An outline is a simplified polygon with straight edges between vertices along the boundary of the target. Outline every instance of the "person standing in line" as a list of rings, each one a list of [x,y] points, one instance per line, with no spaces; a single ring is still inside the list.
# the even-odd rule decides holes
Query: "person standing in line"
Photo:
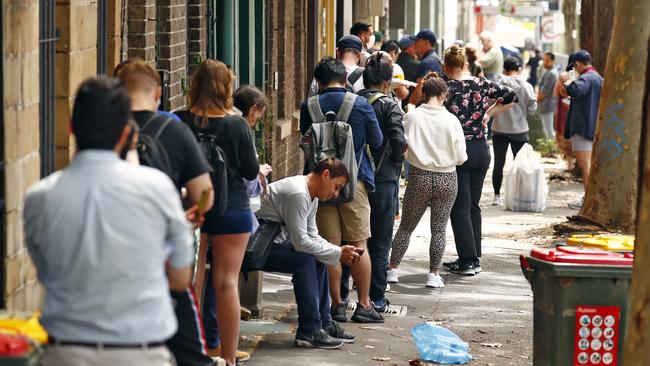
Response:
[[[484,181],[491,159],[489,147],[486,140],[486,121],[490,116],[489,110],[492,106],[507,105],[518,101],[516,93],[511,89],[482,78],[463,78],[463,73],[466,67],[466,58],[464,50],[456,45],[452,45],[445,53],[444,58],[445,71],[448,88],[448,94],[445,104],[446,109],[459,119],[465,135],[468,159],[457,169],[458,181],[458,194],[450,215],[459,260],[443,263],[443,267],[453,273],[467,275],[473,275],[481,271],[479,258],[481,254],[482,217],[479,205]]]
[[[404,72],[400,65],[396,63],[399,52],[399,47],[395,41],[388,41],[382,45],[381,52],[386,52],[390,57],[390,62],[392,66],[393,73],[388,93],[395,92],[395,97],[399,103],[409,96],[409,86],[412,83],[407,82],[405,78]]]
[[[541,51],[539,49],[535,49],[532,58],[531,56],[527,64],[530,69],[529,77],[527,81],[535,88],[538,84],[538,74],[539,64],[542,59]]]
[[[537,95],[538,109],[538,113],[542,122],[547,139],[553,139],[555,135],[554,130],[554,116],[558,101],[553,92],[558,78],[558,73],[554,66],[555,62],[555,55],[548,51],[543,58],[543,66],[546,71],[542,77],[538,85],[539,89]]]
[[[391,63],[382,58],[380,54],[373,54],[364,72],[364,80],[366,88],[358,94],[366,98],[373,108],[378,120],[384,138],[380,147],[370,149],[375,167],[374,177],[375,181],[375,191],[369,194],[371,235],[368,241],[368,250],[372,265],[372,271],[370,287],[370,298],[374,307],[377,312],[390,314],[394,312],[385,296],[387,283],[386,279],[389,255],[395,218],[394,212],[399,189],[399,182],[406,143],[402,122],[403,114],[399,104],[387,95],[390,91],[390,81],[392,77]]]
[[[478,58],[477,51],[475,48],[468,46],[465,47],[468,61],[468,70],[470,75],[474,77],[483,77],[484,75],[483,70],[481,66],[478,62]]]
[[[89,79],[82,83],[76,94],[72,113],[71,130],[75,137],[78,150],[69,166],[48,176],[28,189],[24,206],[26,245],[45,291],[44,305],[41,322],[49,337],[43,365],[50,366],[122,365],[169,366],[176,364],[164,342],[176,333],[178,327],[169,291],[185,291],[190,281],[193,257],[191,229],[176,188],[170,178],[160,171],[121,160],[118,155],[128,140],[131,128],[127,125],[131,115],[130,99],[127,92],[117,80]]]
[[[417,82],[417,72],[420,62],[418,59],[415,47],[416,37],[411,35],[406,35],[397,42],[401,50],[397,58],[396,62],[403,70],[406,81]],[[409,102],[411,94],[412,94],[415,88],[411,86],[408,96],[402,101],[402,109],[405,110]]]
[[[217,315],[221,344],[222,357],[231,365],[235,364],[236,354],[239,338],[240,307],[238,289],[239,274],[246,247],[253,225],[247,186],[242,178],[252,180],[256,178],[260,170],[249,128],[245,120],[233,112],[232,88],[234,76],[226,65],[219,61],[208,59],[201,64],[192,78],[188,100],[189,110],[178,113],[182,120],[189,125],[195,134],[208,134],[214,136],[217,144],[224,152],[228,178],[227,207],[224,213],[217,213],[213,210],[208,212],[201,233],[207,235],[211,248],[213,270],[212,277],[217,300]]]
[[[493,33],[489,31],[484,31],[478,36],[482,45],[482,50],[479,62],[484,72],[486,78],[491,81],[496,81],[501,73],[503,68],[503,54],[499,46],[495,42]]]
[[[564,84],[562,92],[571,98],[571,102],[564,137],[571,140],[571,146],[578,165],[581,171],[585,192],[588,187],[593,141],[595,133],[600,97],[603,79],[592,65],[591,55],[585,49],[575,53],[568,69],[574,69],[580,75],[575,81],[569,80]],[[569,207],[575,209],[581,209],[584,199],[584,195],[581,200],[575,203],[570,203]]]
[[[368,50],[373,48],[375,43],[375,37],[372,25],[367,23],[361,22],[357,22],[353,24],[349,31],[350,35],[358,37],[362,42],[362,50],[360,51],[360,55],[359,66],[364,67],[367,60],[370,56],[370,52]]]
[[[430,72],[442,73],[442,65],[435,49],[437,45],[437,36],[431,29],[422,29],[416,36],[415,48],[420,60],[420,63],[416,75],[416,82],[418,86],[411,95],[409,103],[416,104],[420,102],[421,98],[421,80]]]
[[[492,179],[494,191],[494,198],[492,205],[502,205],[500,193],[503,177],[503,170],[509,145],[514,157],[529,139],[528,134],[529,129],[527,116],[534,114],[537,109],[536,97],[532,85],[520,77],[522,65],[517,57],[507,57],[504,61],[504,74],[499,80],[499,84],[509,87],[516,92],[519,101],[510,108],[506,107],[494,107],[506,109],[494,117],[493,134],[494,163]]]
[[[361,63],[361,54],[363,47],[363,43],[361,39],[354,35],[348,35],[342,37],[337,43],[336,54],[336,58],[342,62],[346,70],[346,80],[343,86],[350,92],[356,93],[364,88],[363,77],[363,67],[358,65],[366,63]],[[308,97],[318,94],[321,90],[319,90],[319,85],[315,77],[310,85],[310,89],[308,93]]]
[[[411,235],[427,208],[431,208],[431,219],[430,264],[425,286],[435,288],[444,288],[444,282],[439,273],[439,269],[446,245],[446,228],[458,189],[456,166],[463,164],[467,160],[465,136],[459,120],[444,107],[448,88],[446,82],[433,71],[424,78],[422,90],[423,100],[419,107],[405,115],[404,124],[408,146],[407,156],[411,165],[410,175],[403,202],[403,216],[393,242],[390,261],[389,282],[398,283],[398,268],[408,248]]]

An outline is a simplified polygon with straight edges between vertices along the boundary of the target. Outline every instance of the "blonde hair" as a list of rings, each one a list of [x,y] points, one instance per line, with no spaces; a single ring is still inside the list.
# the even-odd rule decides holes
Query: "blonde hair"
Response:
[[[194,74],[190,86],[188,101],[189,109],[199,112],[204,118],[197,125],[202,128],[207,125],[207,115],[211,112],[224,112],[230,110],[233,105],[233,84],[234,76],[229,67],[219,60],[208,59],[201,64]]]
[[[466,64],[467,60],[465,49],[456,44],[454,44],[445,51],[444,56],[444,65],[450,69],[454,69],[459,68],[464,69]]]
[[[131,94],[138,92],[150,93],[154,91],[157,87],[161,86],[160,76],[156,70],[148,63],[140,59],[135,59],[125,64],[117,71],[116,75],[122,82],[127,91]]]

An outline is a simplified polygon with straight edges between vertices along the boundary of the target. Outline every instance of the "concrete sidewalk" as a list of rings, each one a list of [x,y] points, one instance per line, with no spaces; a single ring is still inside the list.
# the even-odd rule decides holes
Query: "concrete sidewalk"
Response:
[[[484,240],[483,244],[482,273],[472,278],[441,272],[447,286],[443,289],[428,289],[424,285],[428,269],[429,215],[427,211],[413,234],[410,247],[400,268],[402,274],[399,284],[393,285],[387,296],[393,304],[408,306],[408,314],[402,317],[386,317],[386,324],[372,325],[349,323],[343,324],[348,331],[358,336],[357,343],[344,346],[342,350],[332,351],[293,348],[294,330],[297,317],[290,277],[266,273],[263,298],[269,314],[268,319],[242,322],[243,345],[254,351],[248,365],[407,365],[409,360],[420,357],[410,336],[410,329],[421,321],[433,321],[450,329],[470,344],[470,351],[474,358],[471,365],[532,365],[532,292],[519,267],[519,255],[528,253],[534,245],[547,244],[553,240],[549,226],[577,212],[566,208],[567,202],[577,201],[582,193],[582,186],[574,182],[551,182],[547,211],[541,214],[509,212],[495,206],[487,206],[492,200],[491,170],[486,180],[482,199]],[[450,225],[447,231],[447,247],[444,260],[451,260],[457,257]],[[545,168],[547,175],[563,168],[557,161],[549,160]],[[389,358],[385,361],[376,361],[372,357]]]

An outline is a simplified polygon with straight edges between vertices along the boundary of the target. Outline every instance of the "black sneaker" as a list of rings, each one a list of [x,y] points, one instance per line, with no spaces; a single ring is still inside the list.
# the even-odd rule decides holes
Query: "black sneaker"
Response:
[[[470,264],[461,264],[460,260],[455,262],[453,263],[448,267],[445,267],[448,271],[452,273],[464,275],[473,276],[476,274],[473,264],[469,263]]]
[[[384,323],[384,319],[382,315],[381,315],[375,310],[373,306],[368,309],[364,309],[364,307],[359,303],[351,319],[356,322],[363,323]]]
[[[459,262],[459,259],[454,260],[456,261],[449,262],[445,262],[441,265],[447,270],[448,270],[455,264]]]
[[[480,259],[476,258],[473,261],[473,263],[475,274],[479,274],[481,272],[481,268]]]
[[[327,334],[325,330],[322,329],[309,334],[299,331],[297,331],[294,343],[295,346],[309,348],[332,349],[339,349],[344,345],[342,340],[333,338]]]
[[[330,312],[332,319],[338,322],[347,322],[346,307],[346,305],[347,304],[343,303],[338,305],[333,305],[332,303],[331,307]]]
[[[340,340],[345,343],[356,343],[356,337],[346,332],[336,321],[332,320],[323,328],[327,333],[331,337]]]

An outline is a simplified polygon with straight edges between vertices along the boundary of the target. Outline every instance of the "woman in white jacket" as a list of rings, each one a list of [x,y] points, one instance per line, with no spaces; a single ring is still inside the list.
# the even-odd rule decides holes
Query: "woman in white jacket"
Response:
[[[403,121],[408,148],[406,156],[410,164],[409,181],[404,197],[402,219],[392,244],[392,251],[388,276],[388,282],[398,283],[397,269],[407,250],[412,232],[422,217],[427,207],[431,207],[430,271],[427,276],[426,286],[437,288],[444,287],[444,283],[438,272],[446,244],[446,228],[457,193],[458,187],[456,168],[467,160],[465,137],[459,120],[443,106],[447,93],[447,83],[434,72],[424,77],[422,90],[423,96],[422,104],[414,110],[405,115]]]

